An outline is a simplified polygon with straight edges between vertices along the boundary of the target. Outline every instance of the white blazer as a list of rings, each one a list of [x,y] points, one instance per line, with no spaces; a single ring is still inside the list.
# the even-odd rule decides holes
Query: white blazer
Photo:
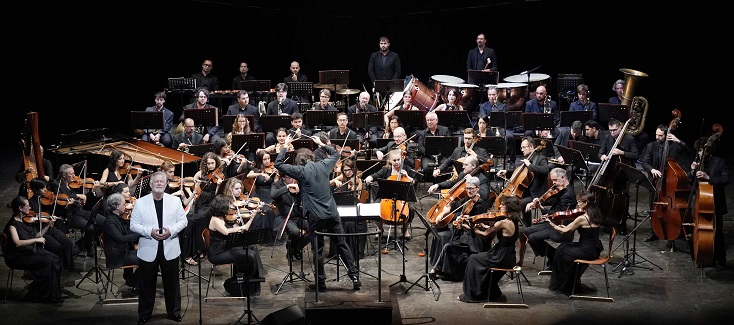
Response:
[[[141,235],[139,239],[137,255],[140,259],[149,262],[153,262],[156,258],[158,247],[158,241],[151,237],[152,230],[159,228],[157,215],[152,194],[148,194],[137,200],[131,215],[130,227],[132,231]],[[171,236],[163,241],[165,260],[171,260],[179,257],[181,253],[179,241],[177,234],[186,228],[188,222],[179,198],[166,193],[164,193],[163,200],[163,218],[162,225],[170,230]]]

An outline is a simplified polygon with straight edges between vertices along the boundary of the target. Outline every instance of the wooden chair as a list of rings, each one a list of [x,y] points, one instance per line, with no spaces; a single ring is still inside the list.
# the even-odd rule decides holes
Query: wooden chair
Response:
[[[14,273],[15,269],[10,267],[9,266],[8,276],[6,281],[6,285],[4,298],[4,302],[7,302],[8,293],[11,291],[14,277]],[[0,235],[0,248],[2,249],[2,253],[0,256],[4,258],[7,245],[7,239],[8,241],[7,233],[3,231]]]
[[[114,275],[116,269],[134,269],[138,267],[138,265],[124,265],[117,268],[108,268],[106,273],[102,272],[106,279],[106,281],[102,280],[102,292],[100,292],[101,297],[103,304],[118,303],[135,303],[139,300],[137,297],[123,298],[119,298],[119,292],[115,292],[113,289],[114,286],[120,287],[121,286],[114,283]],[[104,252],[104,234],[100,234],[98,238],[99,238],[99,242],[103,252]],[[107,294],[109,290],[115,298],[107,299]]]
[[[211,266],[209,276],[203,280],[207,281],[207,287],[205,295],[205,300],[214,299],[207,296],[210,288],[214,286],[212,279],[214,275],[215,268],[219,266],[230,266],[230,274],[232,274],[234,265],[232,263],[222,264],[217,264],[211,263]],[[208,256],[211,243],[210,238],[210,231],[208,227],[202,231],[202,238],[204,246],[204,249],[207,255]],[[217,297],[217,299],[242,299],[242,297]]]
[[[488,295],[488,303],[484,303],[484,308],[493,308],[497,307],[510,308],[529,308],[528,304],[525,304],[523,291],[522,290],[522,282],[520,278],[522,276],[530,287],[530,283],[523,273],[522,268],[524,258],[528,242],[528,238],[526,234],[520,232],[517,242],[518,249],[517,250],[517,260],[515,266],[512,268],[490,268],[490,277],[489,282],[491,286],[495,272],[506,272],[510,279],[512,279],[516,281],[518,292],[521,296],[522,302],[521,304],[505,303],[495,303],[489,302],[489,292]]]
[[[612,227],[607,248],[607,254],[602,253],[599,258],[592,260],[586,260],[578,259],[574,260],[575,266],[574,275],[574,279],[576,279],[577,274],[580,264],[595,265],[599,265],[603,268],[605,280],[605,284],[608,297],[575,295],[576,281],[574,281],[574,285],[572,289],[572,293],[569,297],[569,299],[577,299],[594,300],[614,302],[614,299],[610,297],[609,290],[609,282],[608,278],[607,265],[612,255],[613,243],[617,233],[616,228]]]

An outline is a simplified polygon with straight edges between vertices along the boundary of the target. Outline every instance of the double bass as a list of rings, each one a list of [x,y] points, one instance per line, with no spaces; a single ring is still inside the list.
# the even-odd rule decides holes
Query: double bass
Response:
[[[709,137],[703,148],[703,152],[698,157],[698,166],[692,172],[694,176],[694,181],[688,201],[686,213],[687,219],[693,219],[694,229],[693,231],[692,250],[694,262],[698,265],[705,265],[713,263],[715,228],[715,220],[714,191],[713,186],[709,182],[698,180],[694,175],[699,171],[705,171],[705,159],[714,142],[721,136],[723,129],[721,125],[717,123],[712,128],[715,133]]]
[[[524,163],[517,167],[516,167],[502,192],[496,197],[500,198],[503,196],[515,196],[519,198],[523,197],[523,192],[528,189],[534,176]],[[546,144],[546,140],[541,140],[539,145],[535,147],[528,157],[524,159],[531,160],[535,154],[537,154],[545,148]],[[499,211],[500,200],[495,200],[493,207],[494,211]]]
[[[675,240],[680,236],[682,225],[683,215],[687,206],[686,197],[689,193],[690,187],[686,173],[673,158],[668,157],[669,145],[669,140],[666,139],[661,160],[660,171],[662,175],[656,182],[656,197],[653,203],[654,210],[651,220],[653,231],[658,238],[666,240]],[[680,111],[676,109],[672,113],[674,117],[670,123],[667,132],[669,133],[676,129],[680,121]]]

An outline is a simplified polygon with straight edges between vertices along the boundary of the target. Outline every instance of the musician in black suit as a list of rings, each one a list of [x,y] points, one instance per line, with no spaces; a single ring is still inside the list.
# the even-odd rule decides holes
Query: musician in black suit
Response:
[[[715,270],[720,271],[726,269],[726,244],[724,240],[724,228],[723,219],[724,215],[728,213],[725,194],[726,188],[730,183],[729,169],[725,158],[716,154],[716,144],[711,141],[711,147],[708,147],[710,140],[716,140],[713,135],[711,138],[702,137],[697,140],[694,146],[705,165],[699,168],[699,163],[695,161],[691,164],[691,173],[689,177],[690,180],[696,179],[701,182],[707,182],[713,186],[714,216],[715,221],[714,246],[714,256]]]
[[[478,193],[483,200],[493,204],[489,200],[490,190],[489,179],[483,174],[482,170],[478,169],[479,165],[478,160],[476,156],[464,156],[463,169],[460,173],[458,173],[456,178],[449,179],[445,181],[430,186],[427,192],[430,194],[434,193],[437,189],[449,189],[454,187],[458,182],[463,180],[469,176],[476,176],[480,182],[478,185],[479,189]]]
[[[399,79],[401,75],[401,62],[398,54],[390,50],[390,40],[384,36],[379,38],[379,44],[380,50],[372,53],[368,63],[368,73],[370,80],[374,85],[375,80],[386,80]]]
[[[472,156],[478,159],[477,165],[481,165],[485,163],[490,159],[492,159],[485,149],[474,145],[479,138],[475,136],[474,128],[468,128],[464,130],[463,145],[455,148],[450,157],[442,162],[433,172],[433,177],[438,178],[441,173],[449,172],[452,166],[452,163],[457,161],[462,158],[469,156]],[[497,165],[494,160],[491,165]]]
[[[675,161],[687,154],[690,154],[690,149],[678,138],[672,133],[667,133],[669,126],[661,124],[655,130],[655,137],[656,141],[651,142],[645,147],[641,161],[642,168],[649,173],[648,175],[653,183],[657,182],[662,176],[662,167],[668,160],[663,158],[664,148],[667,140],[668,148],[667,156]],[[649,193],[649,208],[652,209],[656,194],[655,189]],[[644,239],[645,243],[659,239],[653,231],[652,234]]]
[[[418,157],[418,154],[424,151],[423,147],[419,143],[411,142],[406,142],[407,138],[405,130],[400,126],[393,131],[393,140],[389,142],[383,147],[373,149],[376,155],[378,160],[382,160],[385,155],[392,150],[405,146],[406,155],[403,157],[404,159],[403,163],[411,169],[415,168],[415,162]]]
[[[297,102],[289,98],[288,97],[288,86],[284,83],[278,83],[275,88],[276,94],[276,100],[272,101],[268,103],[266,111],[266,115],[290,115],[294,113],[300,112]]]
[[[124,224],[123,215],[126,209],[126,202],[122,193],[115,193],[107,197],[105,202],[106,209],[109,213],[106,217],[103,227],[103,231],[104,235],[103,240],[107,268],[111,269],[129,265],[139,265],[139,260],[135,246],[137,244],[140,234],[133,232]],[[133,293],[137,292],[138,282],[138,274],[137,269],[125,268],[123,272],[123,276],[126,285],[132,288]]]
[[[239,70],[240,74],[238,76],[234,77],[232,81],[232,85],[230,89],[234,90],[237,89],[241,89],[241,82],[247,80],[256,80],[256,78],[252,75],[248,73],[249,71],[249,66],[247,62],[243,61],[241,61],[239,66]]]
[[[194,120],[190,118],[186,118],[184,121],[184,131],[178,134],[173,137],[172,148],[180,150],[190,145],[198,145],[203,143],[203,135],[195,131],[195,125]]]
[[[486,46],[486,38],[484,33],[478,34],[476,39],[477,47],[472,49],[468,52],[466,66],[467,70],[499,71],[498,70],[497,60],[495,50]]]
[[[250,103],[249,95],[247,91],[242,90],[238,92],[237,103],[233,104],[229,106],[226,115],[235,116],[239,114],[248,115],[254,115],[254,127],[253,132],[261,132],[260,121],[260,114],[258,108]]]
[[[623,156],[622,164],[623,163],[633,166],[639,157],[638,149],[635,138],[632,135],[624,134],[616,147],[613,146],[622,131],[623,124],[620,120],[612,118],[608,123],[608,127],[609,135],[602,144],[599,153],[600,159],[602,163],[616,156]],[[612,221],[621,220],[618,226],[618,232],[622,235],[626,235],[627,231],[626,223],[628,214],[626,208],[617,216],[612,216]],[[622,189],[623,194],[627,194],[631,183],[627,180],[627,184]],[[595,167],[589,170],[595,172]]]
[[[438,124],[438,118],[436,112],[429,112],[425,114],[425,119],[427,127],[418,133],[417,143],[421,144],[420,150],[421,160],[421,165],[425,175],[430,176],[430,180],[427,176],[426,181],[434,182],[433,175],[433,168],[431,168],[432,164],[439,166],[450,158],[446,156],[439,156],[438,161],[432,156],[425,156],[426,140],[427,137],[438,136],[452,136],[451,132],[448,127]]]
[[[515,170],[518,168],[527,168],[527,172],[532,173],[533,177],[527,189],[522,192],[521,207],[525,207],[529,203],[535,198],[541,197],[549,188],[547,180],[547,176],[549,171],[549,167],[547,157],[539,152],[536,152],[535,143],[533,137],[523,137],[520,148],[523,154],[523,158],[520,162],[525,166],[518,166]],[[531,216],[528,212],[523,215],[523,223],[526,227],[531,225]],[[497,172],[497,177],[505,177],[510,178],[506,174],[508,170],[501,170]],[[516,179],[515,182],[521,182],[521,179]]]

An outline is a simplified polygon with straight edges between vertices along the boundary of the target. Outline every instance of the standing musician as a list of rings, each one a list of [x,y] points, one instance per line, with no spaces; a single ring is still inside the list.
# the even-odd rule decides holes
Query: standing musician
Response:
[[[282,174],[291,176],[298,181],[302,191],[302,202],[304,215],[309,221],[308,235],[311,239],[314,259],[314,263],[319,275],[315,284],[308,286],[318,291],[326,291],[323,252],[323,238],[316,237],[315,231],[319,230],[342,234],[343,230],[335,201],[329,187],[327,179],[339,157],[335,149],[327,146],[326,149],[330,157],[320,161],[314,161],[314,153],[309,148],[301,148],[296,151],[296,155],[292,164],[285,164],[286,149],[281,149],[276,159],[275,166]],[[337,236],[338,251],[348,269],[348,274],[352,282],[353,287],[356,291],[362,286],[358,277],[359,271],[355,265],[351,251],[343,236]],[[313,137],[315,143],[320,147],[326,145],[317,137]],[[292,138],[288,137],[286,141],[286,147],[290,145]],[[303,247],[295,247],[299,250]]]
[[[488,300],[493,301],[499,300],[502,295],[498,282],[503,278],[503,274],[493,276],[490,284],[491,273],[490,268],[512,268],[516,262],[516,254],[515,250],[516,242],[519,236],[518,226],[521,212],[519,198],[515,196],[501,196],[500,199],[499,212],[496,217],[497,221],[490,225],[476,222],[474,231],[478,234],[485,237],[496,234],[497,242],[488,251],[470,255],[467,262],[463,283],[463,293],[457,298],[464,302],[479,302]]]
[[[45,212],[50,214],[49,221],[50,221],[48,229],[43,236],[45,239],[44,249],[45,249],[57,255],[61,261],[63,269],[72,271],[74,267],[73,258],[73,242],[64,232],[54,225],[55,217],[50,213],[54,213],[51,205],[44,205],[44,202],[52,195],[47,188],[47,183],[43,178],[37,177],[30,181],[29,186],[33,194],[28,200],[31,207],[31,211],[37,215],[41,215]]]
[[[429,273],[432,278],[441,277],[446,280],[461,281],[464,275],[468,257],[472,254],[487,250],[491,242],[485,237],[477,236],[472,227],[463,221],[471,216],[486,213],[490,204],[479,195],[480,179],[474,176],[469,176],[466,180],[466,189],[467,196],[459,200],[446,205],[436,218],[438,220],[445,218],[450,214],[455,214],[454,222],[449,222],[447,226],[441,229],[436,229],[438,235],[433,237],[430,252],[430,261],[433,266]]]
[[[131,167],[132,163],[126,165],[126,161],[125,154],[121,151],[117,149],[111,149],[107,167],[103,171],[99,181],[96,185],[100,186],[106,190],[108,188],[116,185],[120,183],[126,183],[131,187],[135,187],[142,175],[141,169],[140,171],[139,169],[134,178],[130,178],[129,176],[134,167]],[[125,173],[125,178],[121,175]]]
[[[653,182],[663,176],[661,171],[657,169],[661,167],[666,161],[668,157],[676,161],[680,158],[692,152],[685,143],[675,136],[672,132],[668,133],[668,125],[661,124],[656,127],[655,132],[655,141],[648,143],[644,149],[641,161],[642,168],[648,172],[650,178]],[[649,195],[649,208],[652,209],[656,194],[654,188]],[[651,229],[651,235],[644,239],[645,242],[651,242],[659,239]],[[667,157],[662,157],[666,140],[668,143],[668,153]]]
[[[715,148],[704,149],[709,139],[703,136],[697,140],[694,146],[699,156],[703,155],[705,151],[710,151],[708,157],[701,157],[706,163],[699,170],[699,163],[695,161],[691,164],[691,170],[696,172],[690,175],[688,179],[709,182],[713,187],[714,219],[715,219],[714,247],[713,255],[716,271],[722,271],[726,269],[726,244],[724,240],[724,230],[723,219],[724,215],[728,213],[725,194],[726,187],[730,184],[729,168],[727,163],[723,156],[715,155]]]
[[[624,125],[619,119],[611,118],[608,123],[609,135],[603,143],[599,151],[600,159],[603,162],[612,159],[613,156],[620,156],[624,158],[623,162],[633,167],[639,156],[638,149],[634,136],[627,134],[622,135],[622,139],[617,146],[613,148],[617,137],[619,137]],[[612,223],[621,220],[618,225],[618,232],[622,235],[626,235],[627,231],[627,222],[628,212],[626,208],[617,216],[611,216]],[[628,197],[630,183],[629,180],[624,187],[622,193]],[[607,220],[611,217],[607,215]]]
[[[222,165],[221,161],[215,153],[211,152],[207,152],[202,157],[199,170],[194,176],[195,182],[194,199],[189,204],[193,204],[193,209],[189,209],[187,216],[187,225],[183,233],[183,240],[180,241],[181,247],[181,256],[187,264],[195,266],[199,263],[194,259],[204,248],[202,240],[200,235],[208,223],[209,211],[211,201],[217,192],[220,185],[224,179],[224,175],[221,171]]]
[[[111,269],[129,265],[139,265],[139,260],[136,246],[141,235],[130,230],[129,219],[125,220],[123,216],[127,208],[127,202],[125,196],[120,193],[115,193],[108,196],[104,203],[108,212],[103,228],[104,238],[104,250],[106,261],[106,268]],[[123,277],[127,286],[132,288],[134,295],[138,290],[138,269],[125,268],[123,272]]]
[[[13,215],[8,221],[3,231],[7,236],[8,240],[3,252],[6,265],[11,268],[30,271],[34,282],[28,286],[28,297],[37,302],[52,303],[62,302],[60,280],[62,264],[58,256],[46,250],[43,245],[47,241],[42,233],[51,227],[51,222],[41,230],[35,222],[27,223],[23,219],[31,218],[30,205],[27,199],[22,196],[18,196],[12,200],[11,205]]]
[[[304,218],[303,214],[301,192],[298,182],[293,178],[287,175],[283,175],[280,179],[274,182],[271,187],[271,196],[277,208],[277,216],[276,225],[280,225],[275,230],[280,231],[287,218],[288,220],[285,226],[289,239],[290,244],[287,244],[287,250],[288,258],[301,260],[301,249],[296,250],[295,247],[304,247],[308,244],[309,240],[305,234],[308,227],[308,221]]]
[[[257,212],[255,212],[246,220],[239,216],[239,212],[234,215],[229,215],[231,199],[224,194],[220,194],[215,196],[211,203],[211,218],[208,225],[211,241],[209,250],[206,258],[213,264],[225,264],[234,263],[234,268],[233,275],[240,273],[244,273],[244,279],[250,279],[263,277],[266,273],[261,260],[257,247],[250,249],[243,246],[227,248],[227,235],[231,233],[241,233],[246,232],[250,229]],[[251,281],[248,285],[248,293],[252,295],[259,295],[260,291],[260,282]]]
[[[553,183],[552,189],[546,194],[553,194],[542,202],[540,198],[534,198],[532,202],[525,206],[525,212],[540,208],[543,218],[533,220],[533,225],[519,229],[528,236],[528,243],[536,256],[546,256],[546,249],[549,253],[547,255],[547,263],[544,267],[547,271],[552,264],[555,250],[553,246],[549,245],[546,241],[548,239],[558,243],[563,242],[568,242],[573,240],[573,233],[561,234],[554,230],[548,222],[543,222],[547,216],[563,211],[569,211],[577,209],[583,209],[585,205],[586,199],[578,198],[575,194],[573,187],[570,186],[565,169],[557,167],[551,170],[549,175]],[[558,221],[559,224],[569,224],[570,220],[566,221]]]
[[[92,212],[84,208],[87,198],[86,194],[78,194],[69,184],[73,182],[75,178],[75,174],[73,166],[68,164],[62,164],[59,169],[60,180],[56,202],[57,206],[63,206],[63,214],[68,227],[76,229],[84,230],[84,235],[82,239],[76,243],[77,247],[81,250],[86,250],[88,256],[94,256],[95,252],[93,246],[97,236],[101,231],[105,219],[104,216],[98,214],[91,216]]]
[[[573,234],[577,230],[580,236],[578,242],[565,242],[560,244],[555,251],[553,261],[551,265],[551,276],[549,289],[553,291],[559,291],[565,294],[570,294],[573,289],[574,283],[579,284],[581,276],[588,266],[587,264],[578,264],[574,263],[575,259],[593,260],[599,257],[603,247],[599,239],[600,231],[600,227],[603,220],[603,214],[596,201],[593,194],[586,192],[579,195],[579,202],[586,202],[585,209],[585,213],[577,217],[569,224],[565,225],[550,221],[549,222],[553,229],[563,234],[569,233]],[[574,272],[574,267],[578,268]]]
[[[138,243],[139,270],[140,276],[139,284],[140,292],[138,307],[138,324],[146,324],[150,318],[154,307],[156,296],[157,276],[159,269],[164,290],[165,308],[169,319],[180,322],[181,300],[180,289],[178,280],[180,251],[179,234],[187,225],[186,215],[178,199],[164,192],[167,181],[165,173],[159,171],[152,174],[150,180],[151,193],[139,198],[131,215],[131,230],[141,236]]]
[[[382,168],[371,175],[367,176],[364,180],[364,184],[369,185],[374,181],[378,179],[388,179],[395,174],[399,179],[405,177],[411,184],[416,185],[415,172],[411,169],[404,169],[405,160],[400,150],[393,150],[389,152],[387,157],[389,165]],[[412,221],[415,212],[413,203],[409,204],[408,220],[405,221],[402,226],[402,234],[405,239],[411,239],[411,235],[409,230],[409,226]],[[378,187],[375,186],[370,189],[372,198],[377,197]],[[381,221],[376,222],[379,231],[383,231],[383,225]]]
[[[208,103],[209,95],[210,91],[205,88],[199,88],[194,94],[196,101],[183,107],[184,112],[180,115],[179,122],[185,122],[185,110],[190,109],[218,108]],[[207,125],[205,134],[202,130],[203,136],[202,143],[214,143],[219,137],[219,125]],[[185,123],[184,126],[185,129]]]
[[[197,132],[195,128],[195,121],[191,118],[186,118],[183,123],[183,132],[178,133],[174,136],[171,148],[181,151],[188,152],[188,146],[192,145],[196,145],[203,144],[203,135]]]
[[[492,159],[485,149],[475,145],[478,139],[476,136],[473,128],[465,128],[463,135],[463,146],[455,148],[450,157],[442,162],[442,164],[433,171],[433,177],[437,179],[443,173],[448,172],[453,162],[460,161],[461,159],[469,156],[476,157],[478,161],[476,165],[482,165],[490,159]],[[492,165],[496,165],[493,160]]]
[[[520,205],[524,207],[534,199],[540,197],[548,190],[549,186],[547,180],[549,169],[547,157],[539,152],[535,154],[535,140],[531,137],[525,136],[522,141],[520,148],[524,158],[520,162],[521,164],[515,170],[522,168],[527,168],[528,174],[532,173],[532,179],[527,187],[522,194]],[[531,214],[525,212],[522,222],[526,227],[531,225]],[[497,177],[506,177],[508,170],[501,170],[497,172]],[[525,182],[521,178],[514,181],[518,184]]]

